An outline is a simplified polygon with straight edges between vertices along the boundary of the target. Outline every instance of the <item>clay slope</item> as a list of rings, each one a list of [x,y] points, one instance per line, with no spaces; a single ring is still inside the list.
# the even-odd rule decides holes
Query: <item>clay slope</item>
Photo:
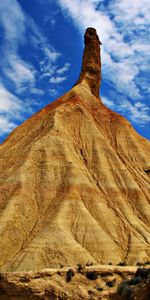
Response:
[[[150,179],[149,175],[150,165],[150,143],[136,133],[127,120],[105,107],[99,98],[95,96],[85,78],[80,82],[62,97],[39,112],[13,131],[7,139],[0,147],[0,243],[1,247],[0,256],[0,262],[1,270],[35,270],[47,267],[56,267],[60,265],[73,265],[90,262],[107,264],[111,262],[115,264],[121,261],[125,261],[130,264],[149,260],[150,254],[150,225]]]

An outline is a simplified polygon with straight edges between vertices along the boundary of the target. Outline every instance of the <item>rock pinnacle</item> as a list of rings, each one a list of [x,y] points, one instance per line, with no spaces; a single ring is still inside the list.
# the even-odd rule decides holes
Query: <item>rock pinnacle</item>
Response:
[[[96,29],[89,27],[91,28],[87,28],[84,36],[84,40],[85,46],[82,61],[82,65],[80,74],[79,79],[77,82],[77,84],[83,81],[87,83],[92,93],[97,97],[99,97],[99,92],[101,80],[101,68],[100,51],[100,47],[101,43],[97,34]]]

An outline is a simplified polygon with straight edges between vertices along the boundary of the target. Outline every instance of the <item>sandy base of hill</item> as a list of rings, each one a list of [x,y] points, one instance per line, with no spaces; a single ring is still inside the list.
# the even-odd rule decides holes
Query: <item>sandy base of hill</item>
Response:
[[[138,267],[132,266],[93,265],[95,266],[86,266],[82,268],[77,267],[63,267],[59,269],[44,269],[40,271],[20,272],[9,272],[0,274],[0,300],[18,300],[35,299],[33,300],[42,299],[48,300],[53,299],[93,299],[100,299],[104,300],[113,299],[120,299],[116,294],[118,285],[122,280],[129,279],[134,275]],[[70,268],[72,271],[72,276],[67,275]]]

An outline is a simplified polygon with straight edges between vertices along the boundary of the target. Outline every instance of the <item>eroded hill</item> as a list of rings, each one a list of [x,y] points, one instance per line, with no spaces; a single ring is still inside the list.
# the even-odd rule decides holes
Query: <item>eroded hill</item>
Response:
[[[85,36],[85,50],[82,68],[79,80],[75,86],[63,96],[34,115],[19,127],[15,129],[0,147],[0,242],[1,246],[0,259],[0,266],[2,271],[25,271],[67,265],[85,264],[89,262],[107,264],[111,262],[115,264],[121,261],[126,261],[129,265],[149,260],[150,254],[150,179],[149,175],[150,165],[150,142],[138,135],[127,120],[104,106],[97,94],[97,87],[100,83],[100,68],[95,70],[95,65],[101,63],[98,59],[99,51],[99,41],[95,31],[88,29]],[[91,47],[95,47],[91,57],[87,60]]]

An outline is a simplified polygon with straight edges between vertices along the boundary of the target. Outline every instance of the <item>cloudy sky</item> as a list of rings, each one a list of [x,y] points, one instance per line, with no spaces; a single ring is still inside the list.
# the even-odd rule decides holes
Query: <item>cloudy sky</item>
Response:
[[[150,47],[148,40],[150,1],[146,0],[74,0],[0,0],[0,58],[0,142],[2,142],[13,129],[24,121],[33,114],[71,88],[76,81],[80,71],[83,48],[83,35],[86,27],[95,27],[102,43],[102,76],[103,80],[101,90],[101,96],[104,103],[113,110],[118,112],[126,117],[141,135],[150,139],[150,110],[148,74],[148,70]]]

